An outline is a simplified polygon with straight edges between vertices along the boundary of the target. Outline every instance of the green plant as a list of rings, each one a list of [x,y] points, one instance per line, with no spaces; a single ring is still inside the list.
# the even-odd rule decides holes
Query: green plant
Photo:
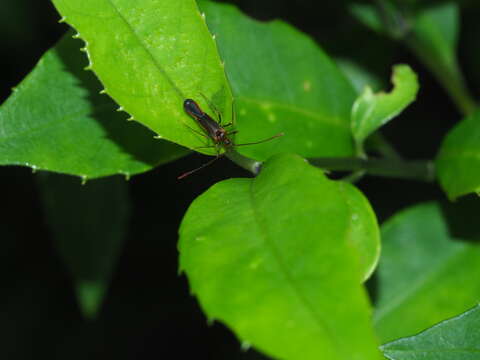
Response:
[[[231,179],[214,184],[191,204],[179,228],[180,267],[208,320],[224,322],[246,347],[250,345],[271,357],[285,359],[473,359],[478,351],[479,328],[475,321],[480,290],[476,280],[480,274],[479,233],[472,224],[479,200],[467,196],[453,204],[443,201],[418,204],[395,215],[380,228],[368,199],[352,183],[370,175],[440,184],[450,200],[480,191],[480,114],[466,86],[456,56],[461,5],[453,1],[410,2],[380,0],[372,3],[348,3],[351,15],[392,42],[402,42],[435,77],[465,117],[446,136],[434,160],[406,161],[380,133],[381,127],[401,114],[416,98],[421,85],[414,70],[406,63],[393,66],[391,91],[376,92],[382,81],[354,62],[331,58],[317,43],[283,21],[257,22],[230,5],[206,1],[182,0],[94,1],[52,0],[63,20],[74,29],[46,54],[0,108],[0,164],[22,166],[81,177],[86,191],[66,177],[39,173],[39,187],[58,250],[70,268],[84,316],[95,318],[103,298],[125,235],[125,223],[130,213],[126,182],[110,175],[123,174],[128,178],[184,156],[190,149],[213,156],[212,141],[199,135],[200,127],[183,111],[183,100],[193,98],[212,116],[217,108],[227,122],[235,117],[235,144],[249,143],[283,132],[283,137],[257,145],[223,149],[225,157],[254,174],[252,178]],[[373,276],[377,287],[368,294],[364,283]],[[341,178],[336,172],[350,173]],[[68,215],[71,206],[78,211]]]

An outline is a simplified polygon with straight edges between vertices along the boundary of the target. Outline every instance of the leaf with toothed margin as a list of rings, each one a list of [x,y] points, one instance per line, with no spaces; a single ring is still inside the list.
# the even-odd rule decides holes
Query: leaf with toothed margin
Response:
[[[231,119],[232,103],[231,91],[213,40],[194,0],[167,1],[163,0],[53,0],[54,4],[67,23],[76,29],[86,45],[85,49],[90,60],[90,67],[97,75],[105,87],[108,94],[130,115],[165,139],[190,148],[205,146],[207,140],[191,129],[199,129],[195,122],[183,111],[183,101],[187,98],[193,98],[205,109],[209,109],[209,104],[219,110],[225,119]],[[215,149],[200,149],[205,153],[213,154]]]
[[[307,157],[332,156],[351,156],[354,152],[353,140],[350,127],[350,112],[356,94],[349,82],[335,64],[314,41],[291,26],[281,21],[259,22],[251,19],[232,6],[208,1],[199,1],[199,5],[206,14],[207,23],[211,31],[216,34],[220,54],[225,61],[225,68],[235,96],[235,106],[238,120],[237,127],[236,143],[246,143],[268,138],[283,131],[284,137],[253,146],[238,147],[238,152],[260,159],[266,159],[272,154],[282,152],[291,152]]]
[[[71,39],[70,32],[51,50],[44,55],[35,68],[19,85],[5,103],[0,106],[0,165],[22,165],[40,169],[92,178],[116,174],[134,174],[146,171],[158,165],[175,159],[186,153],[184,149],[167,142],[153,139],[153,133],[136,122],[126,122],[127,114],[114,112],[116,105],[108,96],[98,94],[101,86],[92,73],[83,71],[85,60],[78,51],[80,41]]]
[[[329,180],[320,170],[294,155],[277,155],[265,162],[262,172],[255,179],[232,179],[217,183],[193,202],[182,221],[179,233],[180,268],[187,274],[192,291],[196,294],[204,311],[210,319],[218,319],[226,324],[235,332],[239,339],[275,358],[295,360],[326,359],[333,360],[380,359],[370,317],[370,309],[366,294],[360,282],[370,270],[366,263],[357,261],[368,252],[374,253],[373,259],[378,259],[378,227],[367,200],[351,184]],[[375,246],[363,246],[358,243],[370,243]]]
[[[352,130],[358,149],[361,149],[366,138],[371,134],[396,116],[415,100],[419,87],[417,76],[408,65],[396,65],[393,69],[392,81],[394,85],[393,90],[389,93],[382,92],[375,94],[368,85],[365,89],[359,96],[353,105],[351,118],[352,122]]]
[[[42,173],[37,177],[39,188],[45,211],[46,221],[50,226],[56,246],[72,276],[80,307],[85,317],[91,319],[95,318],[99,310],[109,284],[113,269],[122,247],[126,234],[129,215],[128,183],[121,177],[112,177],[90,181],[83,187],[76,178],[63,175],[48,173]]]

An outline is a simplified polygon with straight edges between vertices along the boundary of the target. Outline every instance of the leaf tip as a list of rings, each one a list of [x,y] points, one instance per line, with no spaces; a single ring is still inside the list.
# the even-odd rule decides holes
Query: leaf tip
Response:
[[[66,21],[66,17],[65,16],[61,17],[58,21],[58,23],[65,23]]]
[[[163,136],[159,135],[156,135],[152,138],[157,139],[163,139]]]
[[[129,116],[131,117],[127,118],[127,121],[134,121],[135,120],[133,116]]]
[[[87,175],[82,175],[81,178],[81,185],[86,185],[86,184],[88,180],[88,179]]]
[[[106,88],[105,88],[101,90],[100,89],[99,94],[106,94],[107,92]]]
[[[86,46],[81,48],[80,49],[81,52],[85,52],[86,54],[87,50],[87,47]]]
[[[71,36],[73,37],[71,38],[75,39],[79,39],[80,37],[80,33],[77,33]]]
[[[124,109],[122,106],[119,106],[116,110],[117,112],[121,112],[125,110]]]

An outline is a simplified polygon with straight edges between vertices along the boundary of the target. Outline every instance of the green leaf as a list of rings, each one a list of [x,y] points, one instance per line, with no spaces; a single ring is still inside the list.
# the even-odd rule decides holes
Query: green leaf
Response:
[[[366,138],[380,127],[396,116],[415,100],[419,87],[417,76],[408,65],[398,65],[393,68],[392,81],[394,85],[393,90],[389,93],[382,93],[374,94],[370,87],[367,86],[363,92],[356,100],[352,108],[352,131],[358,147],[361,148],[363,143]]]
[[[455,126],[446,136],[440,148],[436,161],[436,171],[441,185],[451,199],[473,192],[480,192],[480,112],[479,110]]]
[[[71,39],[68,34],[56,47],[45,54],[31,73],[27,76],[4,104],[0,108],[0,165],[23,165],[38,169],[48,170],[91,178],[115,174],[133,174],[149,170],[157,165],[174,159],[184,154],[185,150],[171,144],[153,139],[153,133],[142,126],[133,122],[126,122],[126,116],[113,110],[117,107],[107,96],[98,94],[101,87],[93,74],[83,71],[85,60],[78,51],[81,42]]]
[[[453,239],[449,233],[446,221],[439,206],[433,202],[413,207],[401,212],[385,223],[382,227],[383,248],[378,271],[378,299],[374,316],[374,322],[381,341],[385,342],[420,332],[444,319],[455,315],[475,305],[480,297],[480,284],[476,279],[480,278],[480,246]]]
[[[456,50],[458,42],[459,24],[459,14],[458,5],[451,1],[445,1],[445,2],[428,7],[419,12],[416,16],[413,30],[417,40],[429,48],[424,50],[436,54],[436,58],[429,61],[441,62],[449,68],[457,67],[456,56]]]
[[[480,317],[480,305],[454,318],[446,320],[431,328],[417,335],[411,337],[405,338],[383,345],[382,348],[386,357],[392,360],[406,360],[410,359],[420,360],[424,359],[429,360],[433,359],[438,360],[471,360],[478,359],[480,351],[480,333],[479,329]]]
[[[471,113],[475,108],[475,104],[466,87],[464,81],[458,62],[456,54],[458,42],[459,24],[459,12],[458,5],[453,1],[447,1],[424,8],[416,14],[412,26],[412,35],[406,38],[406,43],[425,65],[431,70],[442,85],[464,113]]]
[[[79,302],[84,315],[88,318],[94,318],[100,307],[111,277],[112,272],[125,238],[130,210],[129,206],[128,189],[126,181],[119,177],[112,177],[90,181],[83,187],[77,179],[55,174],[41,173],[39,177],[39,183],[47,221],[52,231],[56,246],[66,265],[69,269],[73,278]]]
[[[205,109],[209,108],[207,102],[203,99],[202,94],[212,102],[223,114],[225,119],[231,119],[232,96],[215,44],[199,11],[194,0],[169,1],[165,0],[86,0],[81,2],[74,0],[54,0],[53,2],[66,21],[78,31],[81,38],[85,40],[87,53],[90,60],[89,68],[93,70],[102,82],[107,93],[128,113],[136,120],[156,132],[160,137],[191,148],[205,145],[206,140],[188,127],[198,128],[194,121],[183,111],[183,101],[187,98],[194,98]],[[205,149],[201,152],[213,153],[213,150]]]
[[[230,327],[241,340],[276,358],[289,359],[378,359],[379,355],[370,322],[370,310],[365,292],[359,283],[365,272],[359,271],[357,237],[362,237],[363,241],[378,241],[375,219],[367,201],[352,185],[328,180],[320,170],[309,165],[302,158],[292,155],[277,155],[266,162],[260,175],[254,179],[231,179],[216,184],[192,203],[180,226],[180,267],[187,273],[192,291],[197,295],[202,307],[210,319],[219,319]]]
[[[285,134],[282,138],[262,144],[237,148],[241,153],[259,159],[266,159],[272,154],[282,152],[292,152],[306,157],[333,156],[352,156],[354,151],[350,127],[350,116],[351,106],[355,98],[355,91],[331,59],[309,37],[281,21],[259,22],[249,18],[232,6],[202,1],[198,3],[205,12],[208,25],[212,32],[217,35],[218,46],[235,96],[235,106],[238,118],[236,143],[245,143],[261,140],[281,132]]]
[[[369,4],[355,3],[351,3],[348,8],[351,14],[360,22],[374,31],[381,33],[387,30],[384,25],[378,11],[373,5]]]

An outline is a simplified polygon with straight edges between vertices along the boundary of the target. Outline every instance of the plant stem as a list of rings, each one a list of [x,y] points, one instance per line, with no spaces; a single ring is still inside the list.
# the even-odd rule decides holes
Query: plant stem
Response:
[[[381,132],[377,131],[368,138],[366,145],[368,152],[369,148],[377,151],[384,157],[389,158],[400,160],[402,159],[401,155],[397,152],[395,148],[389,143],[381,133]]]
[[[364,172],[367,174],[384,177],[415,180],[427,182],[431,182],[435,180],[433,164],[431,161],[404,161],[398,158],[378,159],[373,158],[365,159],[353,157],[354,158],[344,158],[337,157],[333,158],[313,158],[308,161],[313,165],[326,170],[337,171],[348,171],[360,173]],[[226,149],[225,156],[241,167],[251,172],[254,176],[258,175],[263,164],[262,162],[239,154],[234,148]]]
[[[311,164],[326,170],[339,171],[355,171],[364,170],[367,174],[385,177],[389,177],[403,179],[408,179],[429,182],[434,181],[434,171],[432,162],[428,161],[405,161],[398,159],[378,159],[372,158],[368,159],[354,158],[314,158],[308,160]]]
[[[225,156],[229,158],[233,162],[239,166],[251,172],[254,176],[258,175],[261,169],[263,163],[262,162],[242,155],[232,148],[228,148],[225,152]]]

